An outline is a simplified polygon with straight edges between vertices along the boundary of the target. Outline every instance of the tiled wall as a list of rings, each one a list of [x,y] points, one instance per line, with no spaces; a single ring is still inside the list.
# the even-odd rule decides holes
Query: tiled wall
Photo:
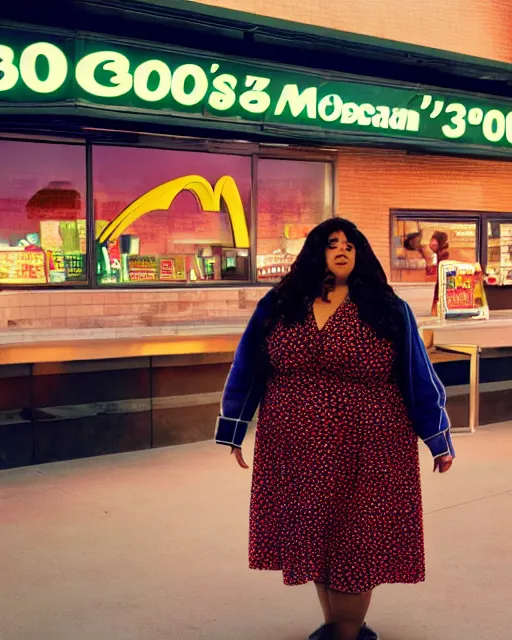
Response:
[[[181,291],[173,290],[113,291],[41,291],[37,292],[21,291],[4,291],[0,293],[0,330],[31,329],[73,329],[164,326],[168,325],[220,323],[224,324],[243,323],[266,290],[259,288],[227,288],[214,290],[202,289]]]
[[[199,3],[313,25],[456,52],[464,54],[508,62],[512,62],[512,2],[508,0],[408,0],[359,0],[353,3],[346,0],[304,0],[300,2],[290,0],[191,0]]]
[[[202,326],[210,324],[244,326],[259,300],[268,288],[247,288],[219,289],[137,291],[76,291],[0,292],[0,332],[17,333],[21,331],[33,333],[37,330],[45,330],[45,338],[48,331],[100,329],[112,329],[138,327]],[[414,286],[397,287],[397,292],[409,302],[417,315],[427,315],[432,295],[432,285]]]

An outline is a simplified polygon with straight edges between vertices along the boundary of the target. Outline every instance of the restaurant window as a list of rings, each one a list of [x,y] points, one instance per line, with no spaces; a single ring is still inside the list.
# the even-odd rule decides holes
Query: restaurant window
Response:
[[[455,217],[450,214],[442,215],[415,215],[413,211],[406,214],[392,214],[391,261],[392,281],[417,283],[428,282],[435,282],[437,278],[437,264],[443,260],[474,263],[478,260],[478,219],[459,216]]]
[[[251,159],[245,156],[133,147],[93,146],[93,184],[97,261],[97,276],[99,284],[202,283],[210,281],[244,281],[250,278],[249,244],[251,185]]]
[[[512,285],[512,218],[507,219],[488,219],[487,226],[487,258],[486,273],[488,285]]]
[[[257,184],[257,272],[259,281],[276,281],[286,274],[302,248],[306,236],[313,227],[333,215],[333,164],[328,162],[287,160],[279,159],[262,159],[258,161]]]
[[[0,255],[0,285],[29,285],[66,284],[87,281],[86,258],[86,238],[85,187],[86,173],[85,146],[36,142],[0,140]]]

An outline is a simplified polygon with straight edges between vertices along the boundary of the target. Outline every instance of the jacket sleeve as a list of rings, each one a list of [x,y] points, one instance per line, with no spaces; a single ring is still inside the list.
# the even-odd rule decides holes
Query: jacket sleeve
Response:
[[[404,302],[406,329],[408,340],[409,379],[407,383],[409,387],[410,405],[411,416],[416,433],[426,444],[434,457],[450,454],[455,457],[451,436],[449,419],[445,409],[446,403],[446,392],[434,369],[418,330],[415,318],[409,306]]]
[[[261,346],[264,338],[265,302],[265,297],[257,307],[239,343],[225,386],[221,402],[221,411],[217,421],[215,436],[216,443],[240,448],[247,431],[249,424],[253,418],[266,386],[266,377],[257,363],[261,355]]]

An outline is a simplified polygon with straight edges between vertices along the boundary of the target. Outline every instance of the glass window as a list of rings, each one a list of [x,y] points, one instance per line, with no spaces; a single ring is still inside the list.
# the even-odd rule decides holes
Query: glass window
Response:
[[[495,285],[508,285],[512,284],[512,219],[506,221],[492,220],[488,222],[488,233],[487,260],[486,271],[488,284]]]
[[[95,146],[93,150],[93,183],[97,254],[97,275],[99,284],[133,283],[146,284],[153,282],[174,283],[239,280],[249,280],[249,243],[251,187],[251,159],[243,156],[129,147]]]
[[[392,282],[435,282],[437,278],[437,264],[443,260],[452,260],[473,263],[477,261],[477,220],[466,219],[434,218],[415,218],[412,214],[410,217],[394,216],[392,222],[391,255]]]
[[[262,159],[258,161],[257,263],[258,281],[277,281],[288,271],[291,265],[302,248],[306,236],[312,228],[333,214],[333,168],[331,163],[274,159]]]
[[[85,146],[0,140],[0,263],[0,284],[27,285],[60,284],[87,281],[86,264],[86,248],[85,183],[86,177]]]

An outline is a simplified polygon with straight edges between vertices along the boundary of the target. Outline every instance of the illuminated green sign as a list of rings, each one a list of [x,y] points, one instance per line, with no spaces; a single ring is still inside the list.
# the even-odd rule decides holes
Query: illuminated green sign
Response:
[[[512,143],[512,103],[476,97],[434,93],[419,88],[346,80],[324,72],[306,73],[262,63],[256,64],[196,53],[115,43],[92,37],[34,35],[31,40],[26,33],[5,28],[0,30],[0,109],[14,111],[16,105],[40,105],[42,113],[49,106],[65,104],[91,105],[142,114],[150,112],[171,116],[181,114],[227,122],[253,123],[267,126],[278,125],[298,131],[319,132],[319,138],[329,137],[329,132],[349,132],[364,137],[391,137],[421,141],[449,141],[479,146],[510,147]]]

